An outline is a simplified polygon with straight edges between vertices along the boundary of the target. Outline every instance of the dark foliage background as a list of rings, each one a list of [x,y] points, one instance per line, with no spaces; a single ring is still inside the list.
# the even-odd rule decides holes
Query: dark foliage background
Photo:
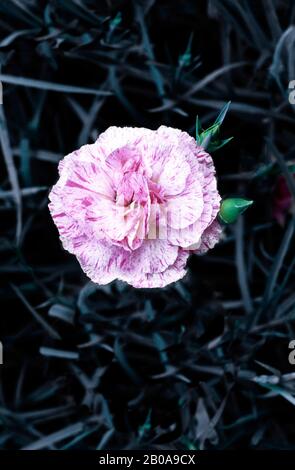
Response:
[[[0,106],[0,212],[1,294],[0,339],[4,347],[4,365],[0,366],[0,445],[2,449],[176,449],[295,448],[295,369],[288,361],[289,342],[295,338],[294,249],[294,214],[285,210],[285,219],[280,225],[273,217],[274,194],[278,179],[288,184],[289,194],[295,196],[292,162],[295,156],[295,108],[288,102],[288,82],[295,79],[295,3],[287,0],[214,0],[210,1],[184,0],[113,1],[109,0],[0,0],[0,56],[4,106]],[[192,257],[187,278],[162,290],[138,290],[119,282],[102,288],[87,281],[74,257],[63,251],[47,208],[48,189],[57,180],[57,163],[63,155],[90,141],[110,125],[130,125],[157,128],[161,123],[193,132],[197,113],[205,127],[212,123],[222,106],[231,99],[232,103],[222,128],[223,137],[235,136],[233,141],[214,154],[221,194],[226,197],[234,195],[255,199],[255,204],[235,225],[226,228],[223,241],[205,257]]]

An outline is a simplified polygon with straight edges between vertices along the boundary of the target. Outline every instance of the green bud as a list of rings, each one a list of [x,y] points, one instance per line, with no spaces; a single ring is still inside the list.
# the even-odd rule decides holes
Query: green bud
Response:
[[[228,110],[230,105],[229,101],[222,109],[215,121],[210,127],[205,130],[203,130],[200,122],[197,115],[196,122],[196,140],[197,144],[201,146],[210,153],[211,153],[221,148],[225,145],[232,140],[232,137],[222,140],[221,140],[219,136],[220,132],[220,129]]]
[[[253,200],[248,200],[241,198],[229,198],[222,201],[220,209],[218,216],[221,222],[226,224],[230,224],[236,222],[238,216],[244,212],[247,208],[253,204]]]

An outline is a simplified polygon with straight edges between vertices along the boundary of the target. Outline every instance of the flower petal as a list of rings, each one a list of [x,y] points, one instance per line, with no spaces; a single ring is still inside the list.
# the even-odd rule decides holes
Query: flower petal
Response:
[[[207,252],[208,250],[213,248],[218,241],[219,241],[222,234],[222,226],[215,219],[210,226],[205,230],[202,236],[200,245],[195,252],[195,253],[199,254],[203,254]]]
[[[187,227],[197,220],[201,216],[203,209],[204,205],[203,200],[203,192],[202,187],[199,181],[196,180],[191,183],[187,185],[186,189],[182,193],[168,199],[167,204],[167,213],[168,215],[167,222],[169,226],[174,228],[179,229]]]
[[[87,241],[76,250],[76,255],[81,267],[87,276],[94,282],[105,285],[118,277],[117,263],[117,259],[120,254],[122,249],[102,241],[98,242],[93,239]]]
[[[131,277],[125,276],[120,278],[124,280],[132,285],[137,288],[161,288],[179,280],[185,276],[186,272],[185,266],[189,255],[189,252],[179,249],[177,258],[173,265],[169,266],[166,270],[162,272],[150,273],[135,273],[135,275]]]
[[[178,247],[170,245],[166,240],[160,240],[145,240],[143,244],[137,249],[129,253],[124,253],[120,260],[120,264],[119,265],[123,276],[136,276],[136,273],[141,273],[146,274],[163,272],[171,265],[176,261],[178,253]]]

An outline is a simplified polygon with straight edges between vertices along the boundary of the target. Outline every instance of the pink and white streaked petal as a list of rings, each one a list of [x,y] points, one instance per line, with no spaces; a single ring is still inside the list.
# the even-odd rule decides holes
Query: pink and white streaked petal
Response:
[[[105,162],[107,167],[112,171],[115,170],[118,175],[122,176],[126,172],[135,172],[139,171],[143,172],[144,168],[141,156],[141,152],[139,150],[135,145],[130,144],[123,147],[118,148],[111,152],[107,157]]]
[[[214,220],[211,224],[204,232],[201,239],[201,243],[200,245],[195,252],[195,253],[199,254],[203,254],[207,252],[208,250],[213,248],[220,239],[222,235],[222,227],[218,221]]]
[[[82,162],[80,161],[91,162],[103,162],[105,159],[103,151],[95,144],[88,144],[84,145],[79,149],[72,152],[68,154],[59,162],[58,167],[59,174],[61,175],[62,171],[67,171],[75,166],[76,162]]]
[[[107,284],[118,277],[117,260],[118,256],[120,256],[122,249],[102,241],[97,241],[92,239],[80,246],[75,253],[83,271],[92,281],[102,285]]]
[[[155,138],[154,133],[155,131],[149,129],[136,127],[120,127],[112,126],[100,134],[94,145],[99,149],[103,149],[106,158],[111,153],[116,150],[127,145],[134,145],[138,148],[142,155],[143,160],[146,164],[146,168],[148,168],[148,164],[149,158],[146,157],[146,154],[152,153],[153,143]]]
[[[196,140],[187,133],[181,130],[165,126],[160,126],[157,131],[157,134],[160,136],[161,140],[165,139],[173,148],[176,154],[184,156],[191,169],[191,172],[196,174],[199,170],[199,162],[197,156],[205,152],[203,148],[196,145]]]
[[[61,241],[64,248],[71,253],[75,252],[74,244],[75,237],[79,237],[81,234],[81,224],[66,213],[63,206],[57,198],[51,193],[51,201],[48,206],[52,217],[55,224],[59,232]]]
[[[146,274],[157,273],[165,271],[169,266],[174,264],[178,255],[178,247],[170,245],[166,240],[158,240],[147,240],[137,249],[130,253],[122,253],[119,264],[122,276],[135,276],[139,273]]]
[[[125,281],[132,284],[135,288],[161,288],[166,286],[181,279],[186,275],[186,271],[185,267],[189,254],[189,252],[179,249],[177,258],[173,265],[169,266],[165,271],[157,273],[136,273],[132,278],[125,274],[119,278]]]
[[[114,190],[112,186],[112,182],[108,175],[105,175],[99,166],[91,162],[79,161],[72,166],[64,167],[61,173],[61,177],[57,183],[52,189],[52,194],[55,194],[61,201],[65,212],[76,220],[85,221],[87,210],[98,201],[108,201],[114,196]]]
[[[190,167],[184,158],[176,158],[176,155],[172,152],[167,162],[163,163],[163,167],[160,173],[157,181],[160,186],[164,189],[165,194],[171,196],[176,195],[180,193],[184,190],[186,185],[186,181],[190,173]]]
[[[167,233],[168,241],[173,245],[181,247],[185,249],[193,249],[191,245],[197,246],[199,245],[201,238],[203,232],[197,222],[182,229],[175,229],[171,227],[167,227]]]
[[[188,184],[184,192],[176,196],[169,198],[167,202],[167,211],[168,215],[167,222],[169,226],[177,229],[184,228],[190,225],[198,219],[202,213],[204,204],[203,201],[203,192],[202,187],[199,181],[195,180]]]

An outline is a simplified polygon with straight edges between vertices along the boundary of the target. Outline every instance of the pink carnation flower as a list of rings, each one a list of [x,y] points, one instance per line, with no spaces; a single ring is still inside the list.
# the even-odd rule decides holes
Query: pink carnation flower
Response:
[[[105,284],[117,278],[127,282],[135,287],[162,287],[183,277],[186,272],[185,266],[190,253],[204,253],[220,239],[221,228],[216,218],[220,205],[220,197],[217,190],[214,166],[211,157],[185,132],[164,126],[155,131],[143,128],[126,128],[111,127],[101,134],[94,144],[84,146],[65,157],[59,164],[59,180],[51,190],[49,208],[60,235],[64,248],[75,255],[84,271],[94,283]]]

